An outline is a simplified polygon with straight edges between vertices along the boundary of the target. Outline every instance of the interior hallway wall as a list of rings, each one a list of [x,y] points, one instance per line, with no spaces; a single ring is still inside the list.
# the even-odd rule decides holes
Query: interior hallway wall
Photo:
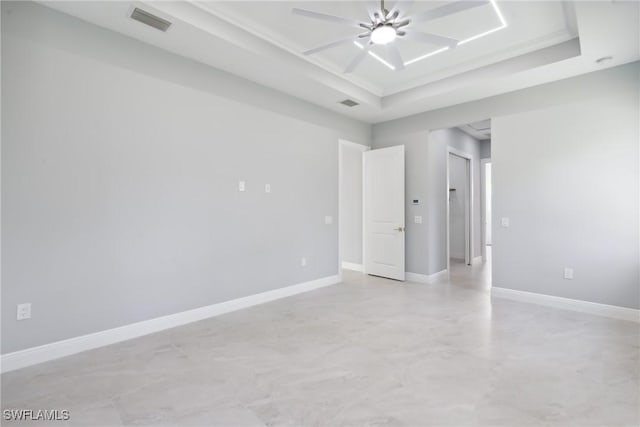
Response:
[[[338,115],[305,102],[60,13],[32,2],[2,3],[2,354],[338,274],[338,221],[326,226],[324,216],[338,217],[338,138],[369,145],[370,126]],[[32,303],[32,319],[16,322],[16,303]],[[246,192],[238,192],[238,181],[246,181]],[[307,267],[301,266],[301,257],[307,257]],[[266,183],[271,184],[271,193],[264,192]]]

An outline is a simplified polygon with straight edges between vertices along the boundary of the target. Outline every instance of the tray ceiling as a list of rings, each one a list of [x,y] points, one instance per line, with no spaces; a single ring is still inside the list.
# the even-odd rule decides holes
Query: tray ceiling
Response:
[[[409,26],[416,29],[464,41],[477,36],[483,36],[456,47],[414,62],[402,70],[394,70],[370,55],[352,74],[345,77],[372,89],[380,95],[388,95],[467,70],[572,39],[577,35],[571,27],[567,9],[562,2],[498,2],[493,1],[478,7],[428,22]],[[290,13],[292,8],[301,8],[363,21],[368,21],[366,2],[332,1],[280,2],[260,1],[221,1],[217,2],[198,2],[201,6],[234,23],[294,52],[300,53],[308,49],[337,40],[362,33],[358,28],[311,19]],[[360,49],[353,44],[346,44],[304,58],[342,75],[345,67]],[[439,46],[430,45],[409,40],[396,40],[397,44],[405,63],[441,50]],[[407,16],[450,3],[446,1],[430,1],[426,2],[414,2],[407,7],[401,5],[402,14]],[[372,50],[375,55],[384,60],[388,58],[384,46],[375,46]],[[500,12],[507,25],[503,29]],[[484,34],[492,30],[497,30],[489,34]]]

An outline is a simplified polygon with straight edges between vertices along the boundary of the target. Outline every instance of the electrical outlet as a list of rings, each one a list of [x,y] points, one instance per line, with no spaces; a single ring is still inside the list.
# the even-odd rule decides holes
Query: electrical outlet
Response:
[[[508,228],[510,225],[510,219],[507,217],[502,217],[501,220],[501,226],[505,228]]]
[[[307,260],[304,256],[302,259],[301,257],[301,266],[305,267],[307,264]]]
[[[17,320],[23,320],[31,318],[31,305],[32,304],[28,303],[17,304]]]
[[[269,184],[265,184],[265,193],[270,193],[271,191],[271,185]]]
[[[238,189],[240,192],[244,192],[246,189],[245,181],[239,181],[238,185]]]
[[[329,225],[333,223],[333,217],[331,216],[325,216],[325,224]]]
[[[573,268],[567,267],[565,267],[564,270],[564,279],[571,280],[574,278],[574,273]]]

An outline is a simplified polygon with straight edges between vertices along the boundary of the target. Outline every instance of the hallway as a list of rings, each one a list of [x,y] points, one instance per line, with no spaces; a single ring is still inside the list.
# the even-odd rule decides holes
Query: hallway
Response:
[[[477,262],[472,264],[471,266],[467,265],[462,261],[450,260],[450,270],[449,280],[451,284],[486,291],[490,291],[491,285],[491,246],[486,246],[487,258],[486,262]]]

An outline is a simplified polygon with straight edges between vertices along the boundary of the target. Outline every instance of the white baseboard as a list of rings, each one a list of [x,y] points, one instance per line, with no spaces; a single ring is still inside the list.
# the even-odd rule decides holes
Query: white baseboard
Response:
[[[152,319],[115,328],[34,347],[2,355],[0,371],[6,372],[108,345],[168,329],[264,303],[335,284],[341,281],[339,275],[335,275],[236,299]]]
[[[361,272],[363,272],[363,265],[361,264],[352,263],[348,262],[342,262],[342,268],[345,269]]]
[[[497,287],[491,287],[491,295],[496,297],[559,308],[587,313],[601,316],[637,322],[640,322],[640,310],[617,306],[603,304],[554,296],[510,289]]]
[[[445,268],[439,272],[430,275],[418,274],[419,273],[406,272],[405,275],[407,281],[415,282],[420,283],[433,283],[438,280],[442,278],[447,276],[448,272]]]
[[[471,263],[473,264],[471,265],[481,264],[484,260],[482,255],[473,258]]]

